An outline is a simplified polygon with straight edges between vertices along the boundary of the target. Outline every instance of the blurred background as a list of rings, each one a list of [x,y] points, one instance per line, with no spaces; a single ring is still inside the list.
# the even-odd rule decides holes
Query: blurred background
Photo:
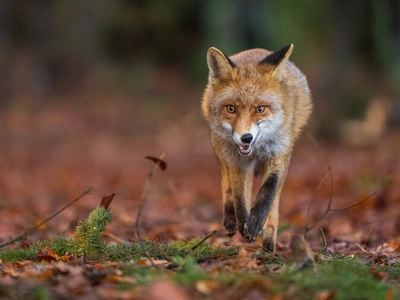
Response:
[[[169,165],[168,171],[150,197],[165,211],[178,208],[176,220],[182,219],[182,209],[193,203],[195,217],[189,219],[218,223],[221,216],[220,206],[219,171],[208,136],[208,129],[200,114],[200,98],[207,80],[206,51],[211,46],[218,47],[228,55],[253,47],[277,50],[289,43],[295,44],[291,59],[306,75],[314,97],[315,109],[307,131],[320,141],[324,156],[306,139],[295,155],[285,194],[296,197],[298,205],[308,203],[321,179],[327,171],[324,155],[337,162],[335,176],[346,188],[338,189],[349,202],[371,192],[385,193],[386,200],[398,200],[398,189],[392,189],[399,178],[397,127],[400,122],[400,2],[396,0],[305,0],[301,1],[229,0],[177,0],[173,1],[155,0],[95,0],[52,0],[24,1],[4,0],[0,3],[0,201],[2,218],[13,224],[18,220],[9,212],[29,208],[28,218],[19,222],[21,228],[52,211],[90,186],[96,185],[95,203],[102,194],[118,191],[123,203],[119,219],[126,225],[126,236],[132,236],[131,222],[151,163],[142,159],[146,155],[158,156],[165,151]],[[282,209],[283,217],[304,226],[305,210],[294,205]],[[152,213],[157,225],[161,222],[159,212],[149,208],[144,217],[150,226]],[[76,211],[66,212],[68,219],[76,220],[88,213],[82,207]],[[12,235],[18,226],[2,229],[2,240]],[[130,204],[132,209],[129,215],[124,208]],[[91,210],[94,203],[81,204]],[[329,185],[323,197],[329,197]]]
[[[208,75],[204,57],[209,46],[219,47],[228,55],[250,48],[259,47],[275,50],[289,43],[296,45],[291,59],[308,75],[316,103],[315,120],[331,120],[318,125],[320,131],[328,131],[334,135],[338,120],[362,116],[369,102],[378,97],[386,97],[396,108],[391,111],[391,120],[399,122],[400,116],[398,105],[400,76],[400,5],[398,0],[348,0],[331,0],[327,1],[309,0],[294,3],[290,1],[235,0],[207,1],[174,1],[167,3],[161,0],[137,1],[80,1],[76,0],[34,1],[21,1],[3,0],[0,5],[0,101],[3,107],[30,97],[35,102],[45,102],[55,93],[107,86],[130,91],[146,90],[161,72],[176,72],[176,76],[189,80],[191,85],[202,87]],[[196,106],[199,99],[198,95],[187,99]]]

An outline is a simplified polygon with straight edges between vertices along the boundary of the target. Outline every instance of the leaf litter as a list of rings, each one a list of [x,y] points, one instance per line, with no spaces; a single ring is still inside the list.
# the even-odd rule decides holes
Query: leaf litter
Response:
[[[32,299],[62,299],[66,297],[109,299],[162,299],[172,294],[176,299],[265,299],[345,299],[346,293],[355,293],[355,299],[395,299],[399,296],[400,268],[399,212],[400,208],[400,163],[397,157],[400,150],[400,136],[395,133],[388,135],[375,147],[357,148],[320,142],[318,151],[306,138],[296,147],[282,197],[280,229],[276,254],[261,254],[259,240],[252,244],[244,243],[240,237],[226,238],[221,233],[220,175],[207,133],[196,108],[187,107],[187,113],[179,116],[166,113],[161,121],[145,130],[129,129],[133,117],[138,129],[149,123],[146,109],[115,109],[119,102],[94,109],[84,108],[77,114],[71,105],[50,104],[39,109],[41,120],[39,126],[33,126],[36,112],[31,111],[7,110],[0,112],[6,128],[1,134],[0,161],[4,167],[0,173],[0,243],[4,244],[31,228],[37,228],[0,251],[0,296],[7,298],[18,298],[33,294]],[[75,238],[76,224],[87,217],[96,207],[104,194],[108,195],[103,206],[113,212],[113,221],[104,225],[105,234],[90,235],[82,247],[74,247],[71,243]],[[156,156],[165,151],[169,167],[162,173],[156,171],[148,189],[140,221],[140,228],[148,255],[144,254],[135,230],[135,222],[149,166],[142,158],[146,156],[161,168],[166,168],[166,161]],[[41,226],[35,227],[92,184],[96,189]],[[341,211],[331,211],[322,218],[330,200],[334,209],[349,207],[360,202],[358,206]],[[321,181],[327,172],[326,156],[331,167],[333,188],[328,180]],[[95,120],[98,115],[113,125],[114,131]],[[309,224],[316,225],[303,240],[304,228]],[[15,251],[16,261],[10,260],[10,251]],[[326,241],[320,236],[322,227]],[[215,234],[201,241],[216,229]],[[197,245],[197,255],[191,249]]]

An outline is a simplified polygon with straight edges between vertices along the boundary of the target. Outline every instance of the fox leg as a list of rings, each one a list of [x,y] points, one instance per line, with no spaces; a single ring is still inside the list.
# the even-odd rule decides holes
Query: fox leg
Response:
[[[283,184],[279,184],[275,197],[275,198],[271,204],[270,210],[267,218],[264,224],[262,232],[262,248],[264,251],[273,252],[275,251],[275,247],[277,234],[279,215],[279,204],[280,196]],[[281,182],[283,183],[283,179]]]
[[[262,230],[263,232],[263,247],[265,250],[273,252],[275,248],[276,235],[277,231],[279,212],[279,199],[283,185],[285,180],[290,159],[289,155],[285,156],[277,157],[276,158],[266,163],[261,169],[261,174],[265,174],[262,180],[262,185],[257,195],[253,206],[250,212],[245,228],[245,237],[248,242],[255,240]]]
[[[253,207],[251,208],[249,216],[244,229],[244,238],[249,242],[254,241],[261,232],[267,217],[270,212],[273,203],[276,193],[279,180],[279,174],[274,172],[268,175],[264,181],[258,193]]]
[[[229,170],[225,166],[221,165],[222,173],[222,184],[223,206],[223,218],[224,234],[228,236],[233,236],[237,231],[236,219],[234,199],[233,200],[232,189],[230,184],[229,175]]]
[[[244,237],[245,230],[245,225],[247,222],[251,204],[251,195],[253,179],[253,171],[249,169],[250,170],[242,170],[235,167],[230,170],[230,182],[232,190],[232,195],[234,203],[236,220],[237,226],[240,234]]]
[[[238,230],[243,237],[244,231],[244,224],[246,223],[250,209],[252,181],[253,174],[252,170],[242,170],[231,164],[220,161],[222,172],[222,187],[224,211],[223,223],[225,231],[223,232],[228,236],[233,236]]]

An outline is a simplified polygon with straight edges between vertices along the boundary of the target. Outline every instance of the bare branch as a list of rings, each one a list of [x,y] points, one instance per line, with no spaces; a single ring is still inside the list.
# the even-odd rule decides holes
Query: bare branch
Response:
[[[141,215],[143,210],[148,188],[150,184],[150,182],[157,168],[160,167],[161,161],[162,163],[165,156],[163,152],[158,160],[151,160],[155,162],[155,163],[153,167],[149,173],[148,172],[148,177],[144,186],[141,198],[141,202],[138,211],[135,225],[136,231],[140,245],[144,254],[145,254],[147,259],[149,260],[153,267],[156,267],[153,262],[147,250],[145,249],[144,242],[141,236],[140,229],[140,221]]]
[[[93,186],[92,186],[84,192],[78,197],[59,210],[49,217],[37,225],[29,229],[22,234],[20,235],[8,242],[0,245],[0,249],[10,244],[12,244],[26,237],[26,236],[34,231],[41,226],[49,221],[55,217],[70,206],[79,200],[86,195],[90,193],[93,188]]]
[[[199,243],[191,248],[191,250],[195,250],[197,248],[209,238],[217,232],[217,230],[214,230],[208,234],[207,235],[206,237],[202,239]]]
[[[312,201],[310,203],[307,210],[306,224],[305,229],[307,234],[307,226],[310,216],[311,212],[311,208],[315,201],[317,194],[317,193],[326,179],[328,178],[329,174],[330,173],[326,173],[325,175],[320,181],[318,185],[315,189],[313,193]]]
[[[309,214],[307,214],[307,222],[305,228],[305,236],[306,236],[308,232],[314,228],[326,215],[331,209],[332,200],[333,196],[333,179],[332,168],[327,157],[322,151],[312,136],[309,133],[309,137],[314,146],[323,154],[328,170],[328,173],[321,180],[319,185],[314,193],[313,199],[309,206],[308,213],[309,213],[311,205],[314,203],[316,192],[321,186],[327,175],[330,179],[330,195],[328,204],[326,209],[319,219],[314,225],[310,226],[308,226],[308,222]]]
[[[328,246],[327,243],[326,238],[324,232],[322,228],[320,228],[320,232],[323,243],[323,250],[326,251]]]
[[[335,209],[331,209],[329,210],[335,212],[347,210],[355,207],[363,203],[371,198],[377,194],[377,192],[375,192],[373,193],[367,197],[360,201],[354,204],[347,207]]]

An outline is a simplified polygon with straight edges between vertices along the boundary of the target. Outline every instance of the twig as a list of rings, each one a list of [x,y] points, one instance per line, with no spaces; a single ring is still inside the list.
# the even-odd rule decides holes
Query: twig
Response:
[[[309,205],[307,210],[306,225],[305,229],[307,234],[307,226],[310,216],[311,212],[311,208],[313,205],[317,196],[317,193],[326,179],[328,178],[329,174],[329,172],[325,174],[325,175],[320,181],[318,185],[315,189],[313,193],[313,196],[311,201]]]
[[[153,267],[156,267],[151,258],[150,255],[146,249],[142,238],[140,232],[140,221],[141,215],[143,210],[146,197],[148,188],[151,180],[157,168],[160,167],[161,161],[162,163],[165,156],[163,152],[160,156],[159,160],[156,160],[154,165],[150,172],[148,173],[148,177],[145,183],[142,194],[141,198],[141,202],[138,211],[135,225],[136,233],[138,237],[138,240],[142,249],[143,253],[145,254],[147,259],[149,260]]]
[[[121,244],[125,244],[126,242],[122,239],[115,235],[107,231],[104,231],[103,234],[103,236],[107,236],[117,242]]]
[[[331,208],[331,200],[329,203],[325,211],[314,225],[310,226],[311,227],[306,226],[305,228],[306,232],[305,234],[306,234],[316,226],[329,212],[337,212],[347,210],[355,207],[359,205],[373,197],[375,194],[376,196],[376,192],[374,192],[374,193],[370,195],[362,200],[354,204],[347,207],[335,209]]]
[[[180,206],[180,212],[181,216],[184,221],[184,226],[186,229],[187,225],[187,224],[191,223],[191,221],[188,217],[188,213],[187,212],[188,210],[186,205],[179,191],[173,178],[169,178],[167,182],[170,190],[174,198],[179,202]]]
[[[37,225],[29,229],[22,234],[20,235],[8,242],[0,245],[0,249],[6,246],[22,239],[26,237],[26,236],[34,231],[41,226],[49,221],[53,218],[55,217],[70,206],[79,200],[86,195],[90,193],[93,188],[93,186],[92,186],[84,192],[78,197],[59,210],[49,217]]]
[[[207,234],[205,238],[204,238],[196,245],[191,248],[192,251],[196,249],[197,248],[208,239],[217,232],[217,230],[213,230],[211,233]]]
[[[323,250],[326,251],[327,249],[327,243],[326,238],[324,232],[322,228],[320,228],[320,232],[323,243]]]
[[[305,229],[305,236],[306,236],[308,232],[314,228],[329,212],[335,212],[347,210],[355,207],[359,205],[368,200],[375,195],[376,195],[376,192],[375,192],[364,199],[354,204],[344,208],[340,208],[336,209],[331,208],[333,196],[333,181],[332,168],[327,157],[324,155],[325,160],[328,170],[328,174],[323,177],[320,182],[315,192],[314,193],[313,198],[308,208],[307,219]],[[324,212],[319,218],[317,222],[313,225],[312,226],[308,226],[308,221],[311,207],[313,204],[316,196],[316,192],[321,186],[323,182],[326,178],[329,174],[330,180],[330,194],[328,204]],[[321,150],[311,135],[309,133],[309,136],[311,140],[315,147],[319,150]]]
[[[375,192],[373,193],[362,200],[354,204],[347,207],[335,209],[331,209],[329,210],[335,212],[347,210],[355,207],[359,205],[368,200],[377,194],[377,192]]]
[[[319,185],[318,185],[317,189],[319,189],[325,179],[326,176],[329,176],[330,180],[330,192],[329,201],[326,209],[319,219],[314,225],[310,226],[308,226],[308,214],[307,217],[307,222],[305,228],[305,236],[306,236],[308,232],[314,228],[326,215],[331,209],[332,200],[333,196],[333,179],[332,168],[327,157],[322,151],[316,142],[311,135],[310,133],[309,135],[310,139],[314,146],[323,154],[328,170],[328,174],[321,180]],[[311,203],[310,202],[309,210],[314,201],[315,196],[313,199]],[[316,192],[313,194],[316,195]]]

